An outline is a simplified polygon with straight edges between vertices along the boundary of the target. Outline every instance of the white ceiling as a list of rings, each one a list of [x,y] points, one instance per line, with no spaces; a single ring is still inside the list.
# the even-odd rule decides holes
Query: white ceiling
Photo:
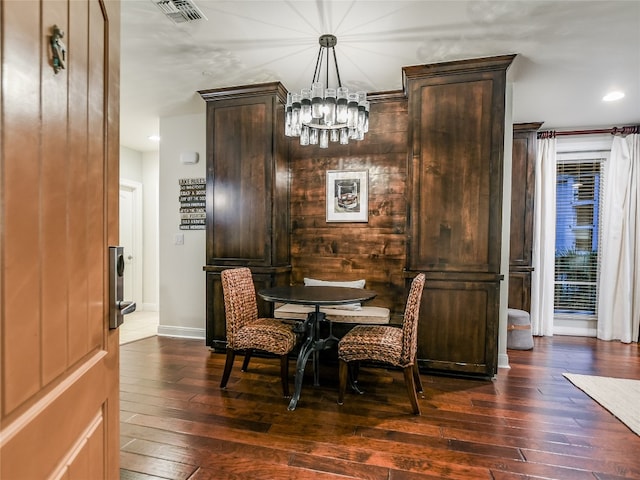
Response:
[[[507,75],[513,83],[513,122],[544,122],[543,128],[557,129],[605,127],[640,123],[640,0],[610,1],[504,1],[482,0],[463,1],[345,0],[193,0],[208,19],[176,25],[163,14],[151,0],[122,0],[121,144],[140,151],[158,150],[158,145],[148,140],[148,136],[159,131],[159,117],[203,111],[203,101],[196,91],[220,87],[279,81],[291,92],[310,85],[318,51],[318,37],[328,32],[338,37],[336,49],[342,84],[350,88],[375,92],[402,89],[402,67],[462,59],[509,54],[518,54]],[[625,92],[625,98],[616,102],[602,102],[603,95],[614,88]]]

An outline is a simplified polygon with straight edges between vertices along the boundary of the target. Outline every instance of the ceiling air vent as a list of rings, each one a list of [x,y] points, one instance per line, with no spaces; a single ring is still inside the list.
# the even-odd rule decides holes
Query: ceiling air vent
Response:
[[[208,20],[202,12],[191,0],[152,0],[163,13],[176,24],[196,21],[199,20]]]

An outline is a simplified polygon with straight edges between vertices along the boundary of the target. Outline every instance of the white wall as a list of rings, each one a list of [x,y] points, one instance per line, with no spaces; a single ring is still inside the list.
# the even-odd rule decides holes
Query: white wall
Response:
[[[120,148],[120,179],[130,180],[136,182],[143,183],[143,169],[142,165],[143,161],[143,156],[142,152],[122,146]]]
[[[203,270],[205,263],[205,230],[180,231],[179,198],[179,178],[201,178],[206,176],[206,128],[205,105],[203,101],[202,113],[160,118],[160,135],[161,139],[159,161],[159,243],[159,303],[160,307],[158,335],[205,338],[205,274]],[[200,161],[194,165],[185,165],[180,163],[180,152],[199,152]],[[184,244],[176,245],[176,235],[183,235]]]
[[[142,156],[143,209],[143,309],[147,311],[159,311],[159,302],[158,298],[159,288],[158,243],[159,216],[158,207],[159,194],[158,190],[159,180],[159,152],[145,152]]]

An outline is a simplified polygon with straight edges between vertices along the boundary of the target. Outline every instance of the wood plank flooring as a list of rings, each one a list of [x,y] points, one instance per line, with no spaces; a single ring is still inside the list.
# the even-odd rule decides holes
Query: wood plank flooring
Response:
[[[219,387],[225,354],[210,352],[201,341],[159,337],[148,338],[121,346],[121,479],[369,479],[374,480],[481,479],[508,480],[524,479],[599,480],[640,479],[640,438],[561,375],[566,372],[640,379],[640,349],[637,344],[599,341],[591,338],[557,336],[550,338],[535,338],[534,351],[508,350],[511,369],[501,369],[494,381],[472,380],[422,374],[426,398],[419,399],[423,416],[412,416],[401,371],[362,367],[359,381],[366,395],[346,394],[344,406],[337,406],[337,365],[328,363],[321,368],[321,387],[313,387],[309,367],[297,410],[287,411],[288,400],[281,398],[278,360],[253,357],[248,372],[240,372],[242,357],[237,359],[226,391]]]

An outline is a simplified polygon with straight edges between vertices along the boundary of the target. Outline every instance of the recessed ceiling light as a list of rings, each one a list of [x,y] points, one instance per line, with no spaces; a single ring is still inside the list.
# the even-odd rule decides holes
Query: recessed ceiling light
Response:
[[[604,96],[602,100],[605,101],[615,101],[623,98],[625,95],[623,92],[619,91],[613,91],[608,93]]]
[[[154,141],[160,141],[160,136],[158,135],[150,135],[148,138],[149,140]]]

